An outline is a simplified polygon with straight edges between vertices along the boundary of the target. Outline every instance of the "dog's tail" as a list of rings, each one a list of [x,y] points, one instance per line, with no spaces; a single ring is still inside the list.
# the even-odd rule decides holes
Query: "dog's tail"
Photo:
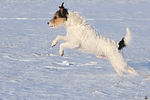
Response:
[[[125,38],[121,38],[123,39],[117,44],[119,45],[118,49],[120,50],[127,46],[129,43],[131,39],[131,33],[128,27],[126,29],[126,34]]]

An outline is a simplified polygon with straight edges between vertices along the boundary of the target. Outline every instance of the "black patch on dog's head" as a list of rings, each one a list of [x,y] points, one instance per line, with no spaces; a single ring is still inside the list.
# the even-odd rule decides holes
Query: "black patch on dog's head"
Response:
[[[57,10],[57,14],[60,16],[58,17],[66,17],[67,18],[68,11],[66,10],[68,9],[64,9],[62,14],[60,10],[58,12]]]
[[[56,12],[59,16],[60,17],[62,18],[66,18],[67,19],[68,10],[67,9],[63,7],[64,1],[60,7],[59,5],[60,10]]]

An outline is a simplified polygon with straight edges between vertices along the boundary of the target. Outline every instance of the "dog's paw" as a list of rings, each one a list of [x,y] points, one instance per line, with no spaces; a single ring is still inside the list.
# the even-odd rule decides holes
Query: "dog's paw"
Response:
[[[61,51],[59,51],[61,58],[64,54],[64,51],[59,50]]]
[[[55,40],[53,41],[51,46],[54,47],[57,43],[59,41]]]

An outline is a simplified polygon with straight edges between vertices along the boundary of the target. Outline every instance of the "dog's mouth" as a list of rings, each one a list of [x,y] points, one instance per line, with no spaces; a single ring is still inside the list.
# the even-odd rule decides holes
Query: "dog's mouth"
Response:
[[[58,24],[49,25],[53,28],[57,28],[61,25]]]
[[[53,28],[58,28],[62,26],[62,25],[58,23],[54,23],[48,22],[47,24]]]

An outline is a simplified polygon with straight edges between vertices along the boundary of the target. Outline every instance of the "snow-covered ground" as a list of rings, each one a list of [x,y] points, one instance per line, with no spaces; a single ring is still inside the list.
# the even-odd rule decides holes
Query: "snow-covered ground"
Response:
[[[46,24],[52,17],[54,13],[58,10],[58,6],[63,2],[60,0],[0,0],[0,100],[139,100],[150,99],[150,28],[150,0],[64,0],[65,5],[68,9],[80,12],[97,31],[103,36],[119,41],[125,36],[125,31],[126,27],[129,27],[132,33],[132,41],[130,45],[122,51],[127,64],[139,72],[140,76],[126,75],[119,76],[114,70],[110,63],[105,59],[99,59],[92,54],[88,54],[80,52],[74,49],[66,49],[64,57],[59,57],[59,44],[52,48],[51,44],[53,40],[58,34],[65,35],[65,28],[53,29]]]

